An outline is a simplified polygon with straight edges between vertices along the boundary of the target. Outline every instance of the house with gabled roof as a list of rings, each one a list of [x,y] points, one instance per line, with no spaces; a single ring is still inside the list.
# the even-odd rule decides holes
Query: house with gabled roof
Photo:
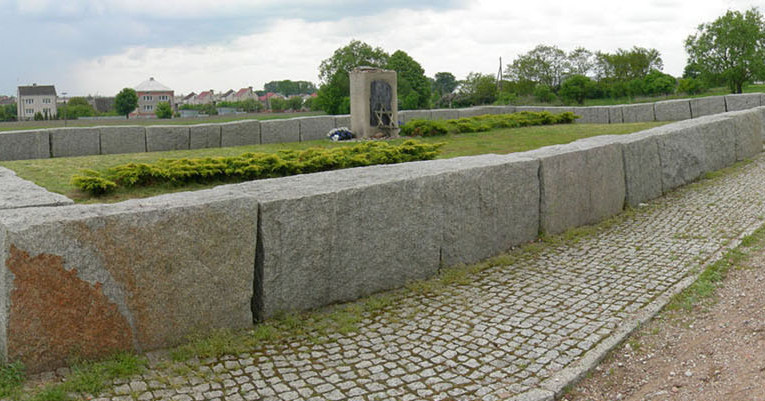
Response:
[[[233,95],[234,101],[242,101],[250,99],[254,99],[257,100],[258,98],[257,96],[252,89],[252,87],[247,87],[249,88],[243,88],[239,90]]]
[[[55,86],[51,85],[38,85],[35,83],[30,86],[19,86],[17,89],[17,117],[19,121],[34,119],[35,114],[39,113],[44,116],[53,117],[57,115],[57,96]]]
[[[197,96],[194,97],[193,101],[194,102],[190,104],[210,104],[214,102],[214,91],[211,89],[212,90],[200,92]]]
[[[175,106],[174,91],[170,88],[158,82],[151,76],[149,80],[142,82],[134,88],[138,97],[138,106],[134,112],[129,115],[132,117],[155,117],[156,108],[159,102],[168,102],[173,110],[175,110]]]

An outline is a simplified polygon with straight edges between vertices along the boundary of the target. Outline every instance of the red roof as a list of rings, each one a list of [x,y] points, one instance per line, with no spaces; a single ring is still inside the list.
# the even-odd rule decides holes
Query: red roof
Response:
[[[248,93],[250,90],[250,88],[242,88],[234,95],[237,97],[241,97]]]
[[[199,99],[202,99],[209,96],[213,96],[212,95],[211,91],[203,91],[205,92],[200,92],[200,94],[195,98]]]

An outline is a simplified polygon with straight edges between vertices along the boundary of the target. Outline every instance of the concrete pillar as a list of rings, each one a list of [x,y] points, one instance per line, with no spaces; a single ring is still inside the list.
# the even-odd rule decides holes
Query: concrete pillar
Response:
[[[351,129],[358,138],[391,137],[398,136],[397,83],[397,76],[395,71],[368,67],[359,67],[350,72],[351,122]],[[381,118],[383,124],[379,124]]]

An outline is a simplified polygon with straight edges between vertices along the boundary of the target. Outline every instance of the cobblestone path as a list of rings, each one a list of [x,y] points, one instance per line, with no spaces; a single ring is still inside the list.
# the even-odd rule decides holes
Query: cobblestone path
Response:
[[[761,226],[765,213],[765,159],[761,156],[751,164],[700,185],[691,185],[653,202],[613,225],[562,245],[547,245],[531,257],[519,257],[510,266],[494,267],[478,273],[470,282],[452,285],[436,294],[413,295],[376,317],[363,320],[359,332],[331,335],[328,342],[302,340],[264,347],[251,353],[192,363],[187,373],[179,376],[166,370],[155,370],[130,380],[117,382],[99,401],[160,400],[493,400],[510,398],[531,389],[576,361],[648,307],[650,303],[726,247],[732,246],[737,238]]]

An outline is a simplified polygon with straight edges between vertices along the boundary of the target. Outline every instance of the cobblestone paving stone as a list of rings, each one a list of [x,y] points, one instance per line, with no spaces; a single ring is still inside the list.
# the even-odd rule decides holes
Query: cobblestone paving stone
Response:
[[[118,382],[97,401],[160,400],[227,400],[495,400],[507,398],[530,389],[579,358],[643,308],[735,238],[761,225],[765,214],[765,159],[761,157],[735,172],[706,183],[681,189],[638,209],[635,215],[571,244],[545,246],[534,257],[520,258],[510,266],[491,268],[480,273],[469,284],[450,286],[446,291],[429,295],[412,295],[380,316],[363,320],[357,333],[330,335],[329,341],[320,343],[304,340],[266,346],[247,354],[199,361],[187,375],[175,376],[166,370],[151,371],[141,376]]]

